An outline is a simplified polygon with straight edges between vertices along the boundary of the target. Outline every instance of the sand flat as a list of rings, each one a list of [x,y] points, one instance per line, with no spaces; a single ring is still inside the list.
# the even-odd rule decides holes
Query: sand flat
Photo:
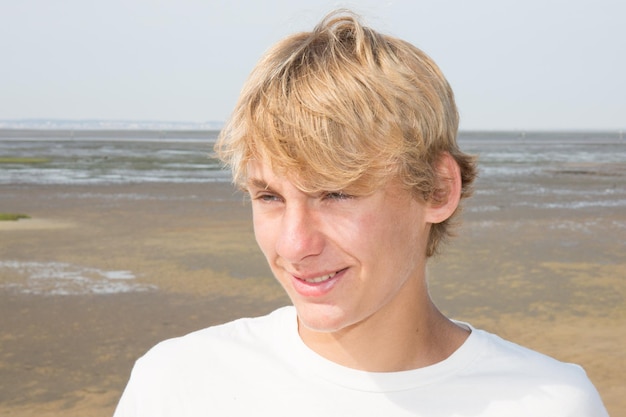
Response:
[[[3,194],[3,211],[25,212],[33,218],[8,227],[0,222],[0,261],[18,265],[31,262],[65,265],[68,271],[92,271],[96,289],[102,279],[117,278],[150,290],[103,293],[92,291],[62,295],[27,293],[29,277],[6,266],[0,270],[0,394],[0,416],[110,416],[125,385],[134,360],[160,340],[239,317],[263,314],[288,301],[273,279],[254,241],[249,210],[241,195],[234,192],[229,184],[153,184],[97,186],[19,186]],[[429,268],[430,287],[438,303],[449,315],[564,360],[581,363],[600,392],[612,417],[626,416],[624,345],[626,341],[626,243],[622,240],[626,229],[626,214],[621,207],[600,207],[581,210],[525,210],[505,207],[510,196],[495,196],[491,205],[504,208],[488,212],[467,210],[459,236]],[[98,271],[127,271],[132,277],[123,274],[100,277]]]
[[[22,219],[15,221],[0,221],[0,233],[4,231],[36,230],[44,230],[63,229],[76,226],[72,222],[68,222],[51,219],[39,218],[34,219],[30,218],[31,219]]]

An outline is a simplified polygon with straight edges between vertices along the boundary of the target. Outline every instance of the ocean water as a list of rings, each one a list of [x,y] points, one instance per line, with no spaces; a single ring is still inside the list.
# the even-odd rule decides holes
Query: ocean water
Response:
[[[210,154],[219,131],[147,130],[12,130],[0,130],[0,185],[49,184],[106,184],[168,182],[229,182],[231,177]],[[620,132],[467,132],[459,134],[459,142],[463,150],[478,156],[480,173],[476,186],[476,197],[469,207],[469,211],[492,211],[502,209],[502,196],[508,195],[516,197],[507,200],[507,205],[551,209],[582,209],[592,207],[626,207],[626,140]]]
[[[609,207],[626,207],[626,142],[621,133],[555,132],[518,133],[513,132],[477,132],[461,134],[459,140],[462,149],[478,156],[479,176],[476,186],[476,196],[469,205],[469,211],[494,211],[510,207],[552,210],[576,210]]]
[[[108,184],[158,182],[196,182],[229,181],[228,173],[221,170],[218,162],[211,157],[212,147],[219,131],[114,131],[28,130],[15,131],[5,130],[0,132],[0,158],[16,158],[15,163],[8,161],[0,164],[0,184]],[[29,161],[19,160],[19,158],[34,159]]]

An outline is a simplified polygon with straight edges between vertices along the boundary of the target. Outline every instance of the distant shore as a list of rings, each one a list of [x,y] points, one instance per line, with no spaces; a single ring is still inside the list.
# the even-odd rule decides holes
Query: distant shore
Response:
[[[41,137],[69,137],[73,135],[78,137],[93,138],[115,138],[119,136],[157,138],[161,135],[174,136],[181,134],[200,138],[213,136],[220,132],[224,122],[190,123],[160,122],[78,121],[56,122],[52,121],[28,122],[4,122],[0,120],[0,139],[13,138],[20,138],[32,136]],[[572,130],[526,130],[522,129],[508,130],[487,130],[473,129],[459,131],[459,138],[512,139],[516,138],[529,140],[550,138],[574,140],[626,140],[626,131],[622,129]]]
[[[148,139],[161,140],[169,138],[176,139],[197,139],[206,140],[216,137],[220,130],[208,129],[204,130],[194,129],[147,129],[143,128],[132,129],[128,128],[124,129],[116,128],[82,129],[60,128],[51,129],[47,128],[38,129],[32,128],[8,129],[4,128],[0,128],[0,140],[5,139],[48,139],[52,140],[65,139],[98,139],[117,140],[140,139]]]

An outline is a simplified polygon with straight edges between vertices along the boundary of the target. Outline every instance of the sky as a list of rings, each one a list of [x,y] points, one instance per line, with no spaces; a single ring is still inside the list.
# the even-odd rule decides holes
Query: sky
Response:
[[[311,29],[327,12],[340,7],[349,8],[361,15],[366,24],[381,32],[404,38],[429,54],[441,68],[454,89],[464,130],[626,130],[626,2],[622,0],[386,0],[337,1],[289,0],[242,1],[232,0],[106,0],[96,1],[74,0],[0,0],[0,120],[41,119],[195,122],[224,121],[231,112],[245,78],[266,49],[287,34]]]

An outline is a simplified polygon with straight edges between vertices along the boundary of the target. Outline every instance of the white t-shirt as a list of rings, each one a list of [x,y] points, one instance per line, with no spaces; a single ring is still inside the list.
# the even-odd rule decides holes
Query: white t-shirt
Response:
[[[115,417],[258,416],[285,416],[345,416],[512,417],[562,417],[566,416],[603,417],[608,415],[597,392],[580,366],[560,362],[465,324],[472,331],[465,343],[446,360],[421,369],[389,373],[372,373],[347,368],[325,359],[308,348],[298,336],[296,315],[294,307],[283,307],[264,317],[240,320],[206,329],[160,343],[137,361],[128,384],[116,411]]]

